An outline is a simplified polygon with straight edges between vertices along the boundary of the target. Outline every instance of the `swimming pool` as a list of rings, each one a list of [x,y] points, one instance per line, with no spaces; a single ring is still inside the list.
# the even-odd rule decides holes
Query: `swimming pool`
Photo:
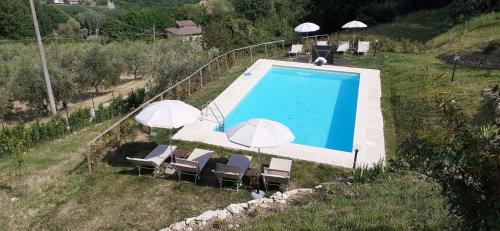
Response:
[[[226,129],[252,118],[265,118],[283,123],[291,129],[296,138],[293,143],[337,150],[347,152],[352,152],[354,134],[356,119],[356,114],[360,76],[356,73],[315,70],[311,69],[279,66],[273,66],[262,78],[231,111],[226,117],[224,123]],[[253,78],[253,76],[244,76],[240,78]]]

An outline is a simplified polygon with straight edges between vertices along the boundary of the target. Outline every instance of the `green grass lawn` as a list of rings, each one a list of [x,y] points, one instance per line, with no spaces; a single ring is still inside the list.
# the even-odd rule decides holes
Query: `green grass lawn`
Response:
[[[437,10],[428,10],[420,11],[401,17],[390,23],[382,24],[371,27],[368,28],[366,32],[371,35],[386,37],[393,39],[399,39],[403,38],[422,42],[426,42],[439,35],[446,32],[450,26],[447,18],[449,15],[446,8]]]

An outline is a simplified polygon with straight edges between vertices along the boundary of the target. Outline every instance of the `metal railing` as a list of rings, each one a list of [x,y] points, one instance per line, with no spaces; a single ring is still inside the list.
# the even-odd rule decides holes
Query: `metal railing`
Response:
[[[225,118],[217,104],[211,100],[204,105],[203,106],[201,118],[204,119],[204,118],[205,117],[211,116],[217,120],[212,122],[216,122],[218,125],[217,129],[222,132],[224,132],[224,124]],[[210,105],[212,105],[215,107],[217,114],[215,112]],[[205,109],[205,112],[203,112],[203,109]],[[211,114],[208,113],[210,112]]]
[[[265,55],[265,57],[269,57],[270,49],[275,48],[282,50],[282,55],[286,45],[284,40],[278,40],[234,49],[217,56],[185,78],[177,82],[160,93],[156,95],[120,119],[97,136],[88,143],[86,152],[84,154],[89,173],[92,174],[94,168],[102,159],[102,155],[120,146],[123,130],[122,125],[131,119],[144,108],[151,103],[165,98],[184,99],[190,96],[194,92],[203,87],[204,83],[212,81],[213,79],[221,76],[223,71],[227,71],[239,60],[241,60],[240,56],[248,54],[250,61],[250,65],[257,59],[256,54],[262,51]],[[212,68],[216,69],[216,76],[215,72]]]

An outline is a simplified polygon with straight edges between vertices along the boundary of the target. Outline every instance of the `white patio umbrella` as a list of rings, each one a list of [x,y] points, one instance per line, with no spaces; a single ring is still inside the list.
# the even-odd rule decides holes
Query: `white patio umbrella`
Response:
[[[251,119],[245,122],[240,123],[228,129],[226,135],[231,142],[244,146],[258,149],[258,153],[257,157],[259,158],[260,154],[260,148],[268,148],[277,147],[295,140],[295,136],[288,127],[278,122],[260,118],[255,119]],[[257,194],[259,194],[259,189],[257,189]]]
[[[143,109],[135,118],[138,122],[146,126],[156,128],[162,128],[169,129],[178,128],[194,122],[201,117],[201,111],[196,108],[181,101],[175,100],[165,100],[152,103]],[[171,138],[170,141],[171,144]]]
[[[321,28],[319,26],[313,23],[308,22],[300,24],[296,27],[295,27],[294,31],[300,33],[308,33],[317,31]]]
[[[355,21],[351,21],[347,23],[342,26],[343,29],[348,29],[361,28],[365,28],[368,26],[364,23],[359,21],[353,20]]]
[[[300,24],[296,27],[295,27],[294,31],[300,33],[306,33],[306,38],[308,41],[308,35],[310,32],[314,32],[319,30],[320,28],[319,26],[313,23],[308,22]]]
[[[354,44],[355,31],[356,29],[361,28],[365,28],[368,26],[364,23],[359,21],[354,20],[347,23],[342,26],[343,29],[353,29],[353,42]]]

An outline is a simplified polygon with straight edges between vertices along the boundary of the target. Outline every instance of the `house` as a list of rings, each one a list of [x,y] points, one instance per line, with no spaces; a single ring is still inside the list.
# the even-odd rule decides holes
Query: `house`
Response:
[[[164,29],[167,35],[167,36],[171,36],[180,37],[188,39],[198,39],[202,37],[202,29],[200,25],[198,25],[191,20],[179,20],[181,21],[176,21],[176,23],[177,27],[172,27]]]
[[[53,3],[56,4],[64,4],[64,0],[54,0]]]
[[[79,3],[79,0],[68,0],[66,1],[70,4],[68,5],[74,5]]]

